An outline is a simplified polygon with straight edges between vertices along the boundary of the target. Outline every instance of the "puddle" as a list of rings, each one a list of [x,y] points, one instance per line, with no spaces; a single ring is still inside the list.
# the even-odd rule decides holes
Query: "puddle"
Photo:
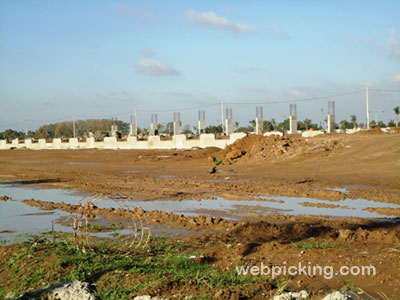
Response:
[[[64,222],[64,226],[62,221],[69,218],[70,214],[61,210],[47,211],[43,211],[36,207],[32,207],[20,201],[31,198],[44,201],[61,202],[69,204],[77,204],[83,197],[79,192],[59,189],[36,187],[31,186],[27,187],[22,184],[0,184],[0,196],[6,195],[12,198],[12,200],[0,201],[0,240],[6,240],[10,242],[18,241],[28,234],[38,234],[41,232],[50,231],[52,227],[52,222],[54,222],[54,231],[72,232],[72,228]],[[143,224],[144,227],[150,227],[152,235],[174,236],[178,235],[180,236],[193,234],[193,232],[186,230],[163,225]],[[109,199],[105,199],[97,204],[102,208],[108,208],[112,207],[117,208],[117,203]],[[102,237],[111,237],[113,232],[101,232],[91,233],[91,235]],[[127,234],[131,231],[127,229],[118,230],[118,234]],[[106,220],[102,220],[102,222],[115,223],[115,220]],[[98,223],[97,219],[94,223]]]
[[[363,199],[347,199],[335,202],[339,207],[332,208],[303,206],[302,202],[332,205],[331,201],[301,197],[297,198],[296,197],[260,197],[266,200],[272,199],[277,202],[250,200],[226,200],[220,197],[212,200],[193,200],[173,201],[167,200],[147,201],[139,200],[130,202],[132,207],[138,206],[148,211],[157,210],[188,216],[207,215],[229,219],[239,219],[258,214],[265,214],[276,213],[292,215],[304,214],[313,215],[322,215],[334,217],[351,217],[378,218],[382,219],[385,215],[363,210],[368,207],[377,208],[400,208],[400,205],[370,201]],[[58,210],[49,212],[41,210],[35,207],[31,207],[18,200],[32,199],[70,204],[76,204],[84,197],[77,192],[59,189],[36,187],[17,184],[0,184],[0,196],[5,195],[10,196],[14,200],[0,201],[0,240],[15,237],[21,233],[37,233],[51,230],[52,221],[68,218],[71,214]],[[145,225],[151,228],[152,235],[181,235],[194,234],[192,232],[163,225],[152,225]],[[118,204],[111,199],[104,198],[98,201],[92,201],[100,208],[119,208]],[[71,228],[57,223],[54,230],[71,232]],[[110,232],[102,232],[102,236],[110,236]],[[121,204],[125,199],[120,199]],[[120,198],[116,194],[115,199]],[[393,216],[386,216],[393,219]]]

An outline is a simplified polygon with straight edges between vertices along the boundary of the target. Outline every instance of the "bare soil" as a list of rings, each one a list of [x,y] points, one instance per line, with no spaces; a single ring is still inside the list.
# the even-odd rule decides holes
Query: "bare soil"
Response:
[[[380,202],[400,203],[400,134],[370,132],[350,135],[340,134],[331,134],[305,139],[298,136],[280,137],[249,136],[224,149],[178,150],[51,150],[47,151],[13,150],[0,152],[0,181],[78,190],[84,193],[98,193],[106,195],[124,194],[134,199],[155,200],[214,199],[217,195],[227,199],[252,199],[262,196],[299,196],[332,201],[363,198]],[[295,265],[299,262],[333,266],[335,270],[344,265],[375,265],[378,273],[374,276],[336,276],[329,280],[321,277],[293,276],[288,278],[288,287],[293,290],[307,289],[317,295],[322,291],[341,288],[345,285],[359,288],[379,299],[382,292],[392,299],[400,299],[400,225],[397,218],[389,222],[356,218],[331,218],[316,216],[287,216],[276,214],[255,217],[250,220],[230,221],[220,218],[186,217],[158,211],[150,212],[136,210],[132,212],[92,207],[86,213],[114,215],[117,219],[127,214],[140,214],[149,221],[198,230],[215,230],[216,233],[207,233],[183,238],[184,242],[200,244],[197,248],[223,271],[228,271],[239,265],[262,263],[272,265]],[[71,205],[27,199],[27,204],[41,207],[46,210],[61,209],[71,212],[79,208]],[[310,239],[330,242],[334,247],[303,249],[296,243],[310,243]],[[209,171],[221,157],[224,161],[212,175]],[[178,286],[169,286],[168,294],[172,295],[179,290]],[[382,208],[370,208],[378,213],[389,211]],[[398,210],[388,210],[398,217]],[[162,290],[154,294],[163,295]]]

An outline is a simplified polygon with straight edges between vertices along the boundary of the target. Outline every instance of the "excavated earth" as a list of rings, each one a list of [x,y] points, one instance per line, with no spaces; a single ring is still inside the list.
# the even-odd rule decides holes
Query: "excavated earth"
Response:
[[[122,195],[139,200],[155,200],[213,199],[220,197],[230,200],[253,199],[262,196],[271,197],[276,196],[303,197],[332,201],[332,205],[303,202],[302,205],[330,208],[341,207],[339,200],[361,198],[380,202],[400,204],[400,132],[388,133],[372,131],[353,135],[330,134],[307,138],[296,136],[280,137],[276,136],[264,137],[250,135],[221,150],[214,148],[190,150],[56,150],[35,151],[23,149],[0,152],[0,182],[78,190],[85,194]],[[299,275],[288,278],[288,286],[295,290],[305,289],[316,294],[321,290],[339,289],[345,284],[355,286],[378,299],[384,295],[392,299],[400,299],[400,223],[397,218],[387,219],[336,218],[302,215],[295,216],[275,214],[257,216],[249,220],[227,220],[223,218],[200,216],[189,217],[160,211],[147,211],[137,208],[133,211],[121,209],[99,208],[91,204],[83,208],[77,205],[42,201],[38,199],[26,199],[24,203],[46,210],[60,209],[69,212],[80,211],[87,215],[107,215],[117,219],[132,214],[139,215],[153,223],[167,224],[197,231],[196,235],[182,237],[184,241],[201,243],[201,251],[222,270],[229,270],[239,265],[264,263],[271,266],[296,265],[300,262],[332,266],[335,270],[344,265],[350,266],[373,265],[377,271],[375,276],[338,275],[330,280],[318,276]],[[387,215],[400,216],[399,208],[381,208],[373,206],[367,210]],[[315,240],[329,242],[332,247],[315,247],[304,249],[295,245],[301,243],[310,243]],[[210,173],[217,161],[216,172]]]

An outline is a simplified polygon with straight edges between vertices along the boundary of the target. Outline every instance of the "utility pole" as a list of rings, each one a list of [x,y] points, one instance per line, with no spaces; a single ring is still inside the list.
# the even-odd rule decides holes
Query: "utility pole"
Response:
[[[221,101],[221,120],[222,130],[222,134],[223,136],[225,131],[224,128],[224,118],[223,105],[223,101]]]
[[[137,112],[135,107],[134,111],[134,115],[135,127],[135,134],[136,136],[138,131],[137,122]]]
[[[369,112],[370,114],[369,109],[369,98],[368,89],[368,85],[366,85],[366,115],[367,129],[370,129],[370,123]]]
[[[74,113],[72,117],[73,125],[73,137],[75,138],[76,137],[75,122],[75,117]]]
[[[28,135],[27,124],[27,120],[25,118],[25,139]]]

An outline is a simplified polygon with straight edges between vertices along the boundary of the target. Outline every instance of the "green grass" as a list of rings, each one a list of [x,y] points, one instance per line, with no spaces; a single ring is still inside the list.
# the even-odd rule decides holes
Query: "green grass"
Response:
[[[242,276],[237,274],[235,270],[223,272],[207,261],[201,261],[189,258],[193,255],[206,255],[199,251],[190,250],[196,248],[201,248],[200,244],[180,242],[163,237],[151,237],[147,247],[134,249],[123,248],[112,240],[108,240],[92,244],[92,250],[77,249],[73,243],[65,240],[53,242],[42,237],[35,237],[29,241],[14,246],[15,250],[6,261],[5,267],[13,279],[5,285],[0,282],[0,299],[11,291],[21,295],[29,288],[36,289],[41,288],[45,284],[74,279],[97,284],[95,294],[100,299],[131,299],[135,296],[142,294],[155,286],[162,288],[171,285],[182,287],[189,287],[198,286],[197,296],[192,299],[207,299],[219,289],[249,286],[266,279],[276,286],[280,284],[263,276]]]
[[[224,155],[223,155],[220,153],[219,153],[215,156],[215,160],[214,162],[217,167],[219,165],[222,164],[225,159]]]
[[[320,249],[333,248],[337,247],[337,246],[329,241],[319,241],[314,238],[310,238],[307,242],[296,242],[298,243],[293,242],[292,245],[298,248],[307,249]]]

